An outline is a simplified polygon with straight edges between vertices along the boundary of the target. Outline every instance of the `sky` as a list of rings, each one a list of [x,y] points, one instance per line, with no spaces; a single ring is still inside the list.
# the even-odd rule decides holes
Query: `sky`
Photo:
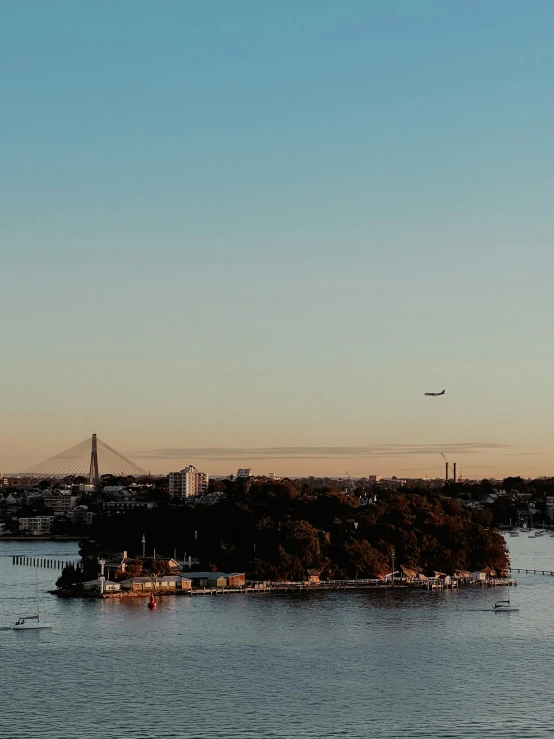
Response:
[[[443,451],[468,477],[553,475],[554,273],[554,86],[553,2],[498,0],[446,3],[441,0],[302,0],[298,2],[141,0],[5,0],[0,27],[0,156],[0,471],[17,473],[95,433],[153,474],[193,465],[216,476],[249,466],[258,474],[439,476]],[[443,398],[427,398],[423,392],[444,390]]]

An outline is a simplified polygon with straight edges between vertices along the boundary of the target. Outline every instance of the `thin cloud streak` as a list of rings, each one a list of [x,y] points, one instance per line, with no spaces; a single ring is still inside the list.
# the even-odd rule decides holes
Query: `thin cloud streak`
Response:
[[[127,455],[136,459],[157,459],[162,460],[194,458],[215,461],[238,460],[298,460],[344,458],[358,459],[429,455],[440,455],[441,452],[453,454],[478,454],[493,450],[510,448],[512,445],[487,442],[465,442],[434,445],[414,445],[388,444],[363,447],[346,446],[288,447],[253,448],[170,448],[131,452]]]

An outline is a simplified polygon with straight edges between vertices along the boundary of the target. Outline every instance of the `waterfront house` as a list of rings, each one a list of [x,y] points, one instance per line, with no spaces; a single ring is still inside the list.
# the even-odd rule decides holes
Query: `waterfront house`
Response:
[[[472,578],[472,573],[468,571],[464,570],[458,570],[454,572],[454,577],[460,582],[468,583],[471,582]]]
[[[102,578],[97,578],[97,579],[89,581],[83,583],[83,589],[91,591],[101,592],[102,588]],[[103,592],[115,592],[120,590],[120,584],[109,580],[103,579]]]
[[[416,570],[417,569],[410,568],[405,565],[400,565],[401,575],[401,580],[410,583],[424,582],[428,580],[426,576]]]
[[[477,581],[486,581],[490,577],[494,577],[496,574],[496,572],[490,568],[486,567],[481,570],[473,573],[473,579]]]

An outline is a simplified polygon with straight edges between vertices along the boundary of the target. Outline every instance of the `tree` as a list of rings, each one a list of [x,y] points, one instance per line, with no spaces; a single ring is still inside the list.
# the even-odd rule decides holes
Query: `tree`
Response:
[[[64,567],[60,576],[56,582],[56,587],[60,589],[71,587],[80,584],[84,579],[84,573],[80,566],[72,564],[69,564]]]
[[[243,571],[255,578],[274,579],[305,579],[308,568],[321,569],[329,577],[368,577],[390,571],[388,548],[396,547],[396,561],[430,575],[434,569],[451,573],[456,569],[475,569],[481,561],[495,569],[507,568],[507,554],[504,541],[496,529],[489,509],[472,515],[454,499],[433,491],[429,493],[405,491],[380,495],[375,505],[361,507],[354,497],[326,491],[333,481],[313,478],[308,481],[273,480],[223,481],[228,494],[220,501],[209,506],[178,502],[148,510],[140,509],[113,517],[98,516],[87,533],[95,541],[80,545],[82,553],[94,559],[125,550],[138,555],[142,549],[141,539],[144,534],[150,548],[168,555],[175,549],[199,558],[202,570],[213,565],[224,571]],[[151,570],[164,575],[162,555]],[[491,484],[472,486],[482,491]]]
[[[143,569],[142,560],[137,558],[125,563],[125,578],[129,578],[138,577],[142,574]]]
[[[387,557],[370,545],[366,539],[360,540],[351,539],[343,544],[339,553],[339,561],[343,568],[342,572],[349,578],[355,577],[368,578],[377,577],[385,574],[390,571],[390,563]]]

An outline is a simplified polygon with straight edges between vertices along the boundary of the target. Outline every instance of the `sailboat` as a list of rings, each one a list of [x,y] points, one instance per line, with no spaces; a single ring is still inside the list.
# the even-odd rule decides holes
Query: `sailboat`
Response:
[[[514,606],[510,603],[509,597],[507,600],[502,600],[496,601],[494,605],[492,610],[496,613],[501,612],[518,612],[520,607]]]
[[[38,586],[38,571],[36,574],[36,615],[21,617],[18,619],[13,627],[13,630],[31,630],[48,629],[53,628],[51,624],[40,621],[39,599]]]

